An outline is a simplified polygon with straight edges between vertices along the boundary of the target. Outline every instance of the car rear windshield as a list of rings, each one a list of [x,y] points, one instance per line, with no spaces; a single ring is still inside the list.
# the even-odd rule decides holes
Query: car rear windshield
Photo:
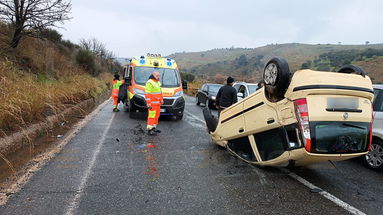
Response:
[[[160,81],[162,85],[162,87],[176,87],[180,86],[179,77],[177,70],[173,69],[162,68],[152,67],[135,67],[134,72],[134,79],[135,83],[141,85],[145,85],[149,78],[152,73],[156,71],[160,73]]]
[[[367,149],[369,138],[369,134],[370,124],[361,122],[311,122],[310,126],[312,134],[312,146],[316,153],[331,153],[335,154],[340,153],[354,153],[363,152],[367,151]]]

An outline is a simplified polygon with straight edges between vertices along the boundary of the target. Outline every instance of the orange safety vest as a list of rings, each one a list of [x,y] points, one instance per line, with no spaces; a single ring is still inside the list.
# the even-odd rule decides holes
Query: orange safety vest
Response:
[[[149,105],[156,104],[160,104],[163,102],[163,98],[161,89],[161,85],[159,81],[154,79],[150,79],[146,82],[145,89],[145,96],[147,104],[151,104]]]
[[[118,97],[119,91],[120,86],[125,82],[123,81],[117,80],[113,80],[112,83],[112,97]]]

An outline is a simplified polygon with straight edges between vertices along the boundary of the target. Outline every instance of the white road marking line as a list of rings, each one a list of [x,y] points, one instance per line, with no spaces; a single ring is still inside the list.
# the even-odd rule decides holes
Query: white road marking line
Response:
[[[193,119],[203,124],[204,125],[205,125],[205,121],[200,119],[199,117],[195,115],[190,112],[185,110],[184,113],[185,113],[191,117]]]
[[[81,179],[81,182],[77,190],[77,192],[73,199],[70,203],[65,213],[63,214],[68,215],[74,215],[78,207],[79,201],[83,194],[84,188],[85,190],[86,183],[88,179],[91,174],[97,158],[102,146],[103,146],[106,136],[112,124],[112,122],[116,114],[113,114],[106,128],[103,133],[101,138],[94,152],[93,153],[92,158],[88,165],[88,167],[85,172],[85,173]]]
[[[331,201],[342,208],[346,210],[352,214],[357,215],[366,215],[365,213],[352,206],[329,193],[314,185],[303,178],[292,172],[286,169],[280,169],[284,172],[288,173],[289,176],[301,183],[307,187],[311,189],[318,189],[322,190],[319,194]]]

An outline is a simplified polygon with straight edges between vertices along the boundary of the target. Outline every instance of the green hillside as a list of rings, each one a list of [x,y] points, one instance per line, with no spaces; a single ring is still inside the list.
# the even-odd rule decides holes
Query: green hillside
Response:
[[[327,67],[322,65],[328,65],[329,70],[333,70],[339,67],[339,63],[354,63],[364,67],[367,73],[377,82],[383,82],[382,77],[382,73],[379,65],[383,60],[375,59],[380,56],[380,53],[383,49],[383,44],[355,45],[334,45],[328,44],[324,45],[320,44],[314,45],[293,43],[291,44],[277,44],[251,49],[230,48],[228,49],[216,49],[203,52],[181,53],[176,53],[169,56],[176,59],[178,64],[183,72],[191,73],[200,78],[212,80],[217,79],[222,79],[222,75],[231,75],[240,79],[250,81],[256,81],[260,79],[265,63],[274,56],[281,56],[287,60],[292,71],[296,71],[302,67],[315,69]],[[308,67],[307,62],[312,62]],[[376,51],[377,55],[374,55]]]

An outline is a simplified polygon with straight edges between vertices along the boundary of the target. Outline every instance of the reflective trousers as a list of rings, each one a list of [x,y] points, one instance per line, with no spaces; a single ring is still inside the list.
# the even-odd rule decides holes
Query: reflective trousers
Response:
[[[158,120],[160,116],[160,104],[152,104],[152,108],[148,110],[148,114],[147,127],[148,130],[155,128],[158,124]]]
[[[118,104],[118,96],[112,96],[113,100],[113,107],[114,109],[117,108]]]

